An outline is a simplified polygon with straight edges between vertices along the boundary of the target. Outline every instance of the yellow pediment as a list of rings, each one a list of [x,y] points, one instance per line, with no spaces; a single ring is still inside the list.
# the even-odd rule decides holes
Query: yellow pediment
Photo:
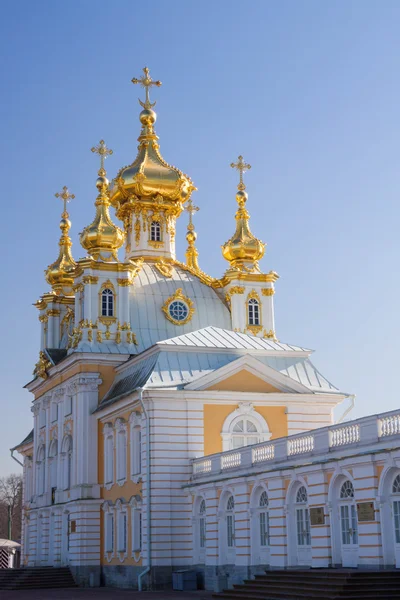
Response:
[[[253,374],[245,369],[244,369],[226,378],[215,383],[204,389],[210,390],[231,391],[249,392],[272,393],[279,393],[282,391],[261,378]]]

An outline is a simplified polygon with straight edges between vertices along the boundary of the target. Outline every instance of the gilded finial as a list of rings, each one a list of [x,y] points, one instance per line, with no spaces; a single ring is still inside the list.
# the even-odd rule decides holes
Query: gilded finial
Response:
[[[238,162],[236,163],[231,163],[231,168],[234,168],[238,170],[240,175],[240,180],[238,186],[237,185],[238,189],[242,191],[246,189],[246,187],[243,181],[243,175],[246,171],[251,169],[251,165],[250,164],[246,164],[243,160],[243,156],[240,155],[238,158]]]
[[[199,207],[194,205],[190,197],[184,210],[188,212],[189,215],[188,232],[186,236],[189,245],[186,251],[186,264],[190,267],[196,270],[199,270],[198,259],[198,252],[195,246],[195,244],[197,237],[193,223],[193,214],[198,211],[199,211]]]
[[[54,197],[59,198],[63,201],[63,211],[61,217],[60,228],[62,233],[59,242],[59,255],[56,261],[49,266],[45,272],[47,281],[52,287],[54,292],[57,294],[71,295],[74,281],[73,277],[76,264],[72,257],[71,250],[72,243],[68,234],[71,224],[67,210],[67,204],[70,200],[75,198],[75,195],[70,193],[67,186],[64,186],[61,191],[56,193]]]
[[[99,144],[98,145],[91,148],[91,152],[98,154],[100,157],[100,169],[97,173],[101,176],[105,176],[106,172],[104,166],[104,162],[107,157],[113,154],[113,150],[108,148],[107,147],[104,141],[105,140],[100,140]]]
[[[61,198],[63,201],[64,206],[62,218],[67,218],[68,216],[67,209],[66,211],[67,204],[71,199],[75,199],[75,195],[70,193],[67,186],[63,186],[62,190],[61,192],[57,192],[55,195],[56,198]]]
[[[199,207],[195,206],[192,201],[192,198],[189,198],[189,199],[186,206],[184,210],[188,212],[189,216],[189,219],[188,230],[193,230],[194,228],[193,222],[192,218],[194,213],[200,211]]]
[[[145,88],[146,98],[144,104],[139,98],[139,102],[142,107],[146,109],[151,109],[156,105],[156,101],[153,103],[150,102],[149,91],[152,86],[160,87],[162,84],[160,80],[155,81],[151,78],[148,67],[144,67],[143,70],[144,75],[139,78],[134,78],[131,80],[133,84],[139,84]]]

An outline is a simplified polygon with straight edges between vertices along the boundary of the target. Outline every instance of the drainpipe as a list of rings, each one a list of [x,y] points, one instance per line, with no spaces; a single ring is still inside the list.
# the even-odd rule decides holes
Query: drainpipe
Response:
[[[354,394],[347,397],[350,399],[350,404],[339,419],[337,419],[336,424],[342,423],[347,415],[349,414],[354,407],[355,405],[355,401],[356,395]]]
[[[11,458],[15,461],[21,466],[24,467],[23,463],[20,461],[13,455],[14,451],[13,449],[9,452],[11,452]]]
[[[151,489],[150,472],[150,423],[149,416],[143,402],[143,387],[138,390],[139,394],[139,398],[144,415],[146,419],[146,482],[147,486],[146,505],[147,529],[147,541],[148,563],[146,568],[139,574],[138,581],[138,590],[142,592],[142,578],[151,571],[151,497],[150,493]]]

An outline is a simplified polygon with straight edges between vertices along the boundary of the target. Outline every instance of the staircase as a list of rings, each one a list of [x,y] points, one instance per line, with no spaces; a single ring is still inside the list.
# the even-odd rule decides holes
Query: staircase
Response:
[[[400,570],[383,571],[351,570],[340,569],[336,570],[321,569],[315,570],[295,570],[266,571],[264,575],[256,575],[254,579],[246,580],[240,585],[234,585],[232,589],[212,596],[223,600],[361,600],[374,599],[385,600],[400,599]]]
[[[40,589],[49,588],[68,588],[77,587],[71,573],[70,569],[67,567],[54,568],[54,567],[29,567],[17,569],[0,569],[0,590]]]

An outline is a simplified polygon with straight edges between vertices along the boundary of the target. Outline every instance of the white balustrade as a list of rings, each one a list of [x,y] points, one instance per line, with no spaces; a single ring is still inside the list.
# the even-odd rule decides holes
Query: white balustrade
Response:
[[[305,435],[305,436],[293,438],[294,439],[288,439],[288,455],[291,456],[304,453],[311,452],[314,448],[314,437],[311,435]]]
[[[275,455],[275,449],[274,444],[265,444],[255,447],[253,450],[253,463],[257,463],[266,461],[274,459]]]
[[[379,419],[380,423],[380,437],[395,435],[400,433],[400,414],[396,414],[386,417],[382,417]]]
[[[233,452],[235,453],[223,454],[221,456],[221,469],[223,470],[238,467],[241,465],[241,453],[239,452]]]
[[[209,459],[205,459],[198,462],[194,462],[193,468],[193,472],[195,476],[197,475],[209,473],[211,470],[211,460]]]
[[[341,446],[356,443],[360,441],[360,428],[359,424],[351,424],[338,428],[330,430],[331,437],[331,441],[330,446],[333,447]]]

